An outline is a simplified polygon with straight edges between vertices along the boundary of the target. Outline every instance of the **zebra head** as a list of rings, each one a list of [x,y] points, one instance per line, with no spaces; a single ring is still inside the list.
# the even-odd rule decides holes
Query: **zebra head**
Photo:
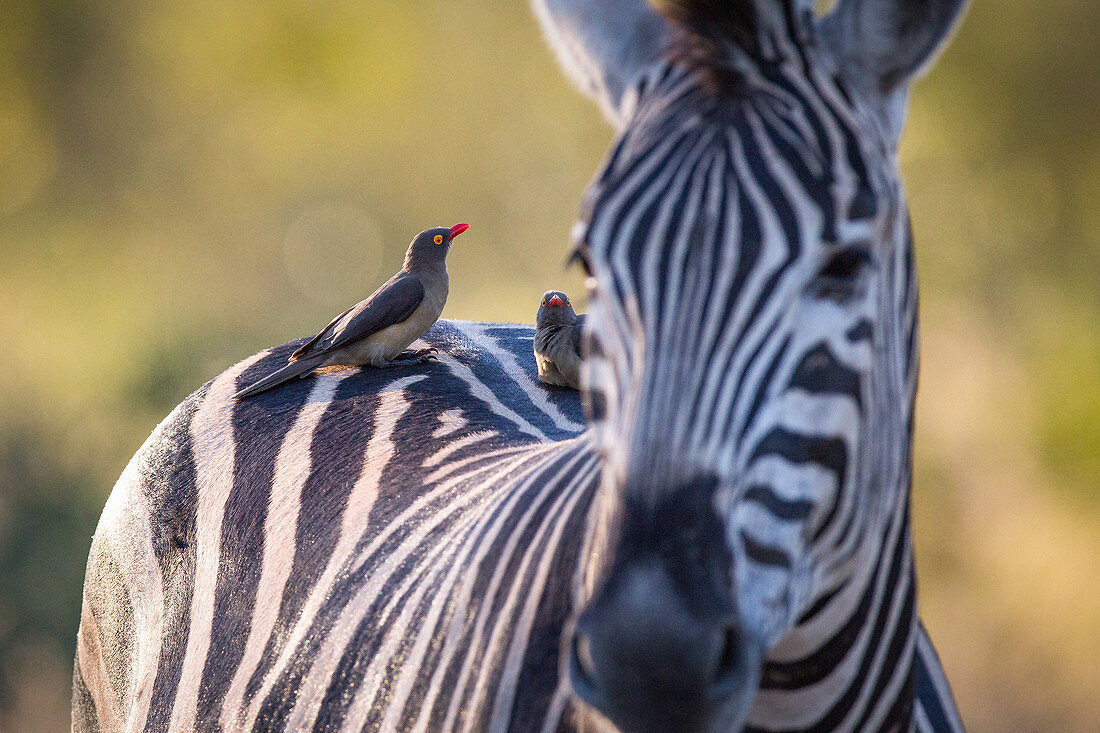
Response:
[[[625,730],[734,730],[757,718],[757,691],[782,686],[800,663],[824,665],[818,653],[840,643],[833,664],[847,652],[836,628],[857,615],[876,569],[897,557],[912,585],[907,514],[912,409],[916,378],[916,295],[908,216],[895,159],[909,83],[950,32],[964,0],[842,0],[828,16],[819,19],[809,2],[751,0],[668,1],[662,17],[643,2],[614,1],[615,11],[583,15],[577,1],[550,2],[567,19],[556,27],[579,37],[574,69],[599,69],[582,80],[621,128],[616,144],[588,192],[576,236],[591,288],[585,384],[594,442],[603,456],[602,480],[569,663],[574,691]],[[909,638],[916,619],[911,606],[896,632]],[[607,18],[606,30],[583,25],[583,18]]]

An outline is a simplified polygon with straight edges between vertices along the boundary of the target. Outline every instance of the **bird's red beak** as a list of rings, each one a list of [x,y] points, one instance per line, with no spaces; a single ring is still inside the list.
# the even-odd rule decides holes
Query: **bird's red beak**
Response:
[[[564,303],[559,296],[555,295],[547,302],[547,306],[554,308],[560,307],[564,307]]]
[[[460,223],[451,227],[449,236],[451,240],[468,229],[470,225],[465,223]]]

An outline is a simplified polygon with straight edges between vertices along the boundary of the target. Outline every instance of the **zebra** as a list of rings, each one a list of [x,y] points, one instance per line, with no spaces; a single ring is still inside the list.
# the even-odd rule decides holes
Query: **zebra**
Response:
[[[415,347],[436,347],[440,361],[402,370],[332,370],[238,404],[235,391],[286,359],[300,341],[269,349],[226,370],[182,402],[138,450],[108,498],[89,556],[73,681],[73,730],[595,730],[656,731],[963,730],[950,688],[917,612],[909,510],[913,406],[917,375],[917,293],[909,222],[895,159],[910,82],[949,36],[965,0],[842,0],[822,18],[803,0],[679,1],[657,10],[645,0],[532,0],[566,73],[598,103],[619,134],[588,189],[575,233],[575,256],[588,271],[589,307],[582,395],[538,386],[528,325],[439,321]]]

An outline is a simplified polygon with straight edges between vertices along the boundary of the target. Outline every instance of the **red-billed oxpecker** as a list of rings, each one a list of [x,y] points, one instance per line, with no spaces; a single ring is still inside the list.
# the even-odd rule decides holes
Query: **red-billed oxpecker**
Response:
[[[378,367],[416,364],[430,358],[431,349],[404,351],[410,344],[425,333],[440,317],[449,293],[449,280],[446,265],[446,257],[455,238],[468,228],[468,223],[425,230],[415,237],[408,248],[402,268],[371,295],[337,316],[315,336],[295,351],[285,367],[238,392],[234,398],[241,399],[265,391],[297,377],[302,377],[322,366],[369,366]]]
[[[576,314],[566,294],[559,291],[550,290],[544,294],[536,317],[536,331],[533,343],[533,349],[537,364],[539,380],[548,384],[580,389],[581,345],[585,316]]]

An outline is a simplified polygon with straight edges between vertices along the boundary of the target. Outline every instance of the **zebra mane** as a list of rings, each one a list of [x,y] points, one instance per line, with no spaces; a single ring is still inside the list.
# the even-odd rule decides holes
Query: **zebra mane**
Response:
[[[672,62],[696,69],[703,81],[714,91],[727,96],[736,96],[746,88],[749,65],[767,62],[776,56],[781,45],[798,45],[805,34],[805,13],[809,12],[804,0],[652,0],[659,13],[672,25],[681,30],[670,44],[668,54]]]
[[[718,60],[715,55],[724,43],[733,42],[745,53],[754,58],[760,57],[757,11],[753,0],[653,0],[654,4],[665,17],[688,32],[677,50],[678,55],[688,54],[686,59],[698,62],[708,59],[713,62]]]

